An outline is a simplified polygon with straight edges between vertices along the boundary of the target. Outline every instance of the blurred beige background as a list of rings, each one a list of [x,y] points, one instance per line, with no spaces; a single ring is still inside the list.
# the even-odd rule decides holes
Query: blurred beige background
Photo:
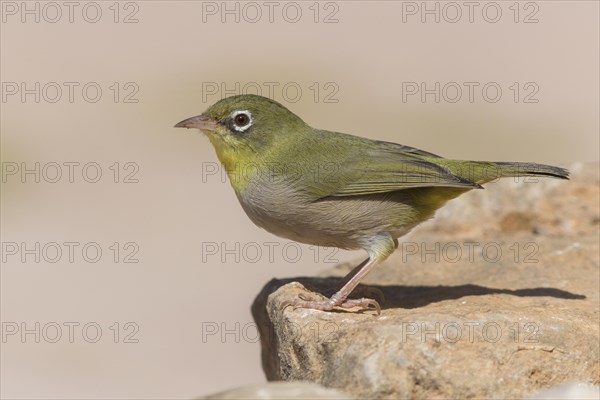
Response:
[[[177,121],[198,114],[230,91],[274,89],[272,96],[313,126],[411,145],[451,158],[532,161],[568,166],[573,161],[599,160],[598,3],[590,1],[476,2],[470,18],[468,7],[428,1],[428,10],[439,10],[439,22],[421,9],[422,2],[299,2],[274,5],[191,1],[75,2],[71,17],[67,6],[3,1],[1,35],[2,224],[1,312],[2,328],[1,374],[2,398],[188,398],[231,387],[264,381],[249,307],[255,296],[270,278],[312,275],[339,262],[361,258],[361,252],[327,251],[291,244],[255,227],[245,216],[226,180],[212,174],[217,160],[208,141],[198,133],[172,128]],[[39,162],[38,183],[34,172],[21,176],[23,168],[34,170]],[[421,82],[432,91],[421,102]]]

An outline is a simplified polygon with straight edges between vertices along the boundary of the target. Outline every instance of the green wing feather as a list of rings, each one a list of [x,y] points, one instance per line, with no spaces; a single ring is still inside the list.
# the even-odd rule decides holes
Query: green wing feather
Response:
[[[367,195],[421,187],[452,187],[468,189],[481,188],[478,184],[455,175],[445,166],[439,165],[434,161],[443,159],[434,154],[410,147],[388,142],[374,141],[348,135],[323,131],[317,131],[315,142],[311,146],[310,159],[306,159],[307,164],[319,169],[319,175],[308,174],[310,182],[303,178],[302,187],[317,198]],[[316,175],[319,179],[310,179]]]
[[[391,145],[380,149],[372,149],[367,152],[365,161],[361,166],[360,170],[356,169],[357,164],[340,166],[341,172],[349,175],[344,184],[328,196],[341,196],[364,195],[387,192],[420,187],[455,187],[468,189],[479,188],[479,185],[461,178],[451,173],[448,169],[420,157],[416,150],[405,146],[397,145],[394,149]]]

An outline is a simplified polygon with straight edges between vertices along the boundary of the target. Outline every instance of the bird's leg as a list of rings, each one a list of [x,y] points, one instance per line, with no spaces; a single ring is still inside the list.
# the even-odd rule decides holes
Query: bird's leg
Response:
[[[383,293],[380,289],[372,287],[368,287],[360,288],[357,286],[353,293],[357,296],[367,297],[371,297],[376,294],[380,301],[386,301]],[[340,290],[343,286],[347,284],[350,279],[355,276],[370,259],[368,258],[362,262],[355,267],[351,271],[347,273],[336,287],[336,291]]]
[[[372,306],[380,315],[381,309],[377,301],[368,298],[354,299],[346,299],[365,276],[379,263],[389,256],[393,252],[397,245],[397,241],[386,235],[385,240],[378,241],[372,245],[369,252],[370,257],[349,273],[344,279],[345,283],[342,288],[333,295],[330,299],[323,301],[310,301],[306,299],[284,302],[282,308],[289,306],[296,308],[306,308],[326,311],[331,310],[335,307],[350,308],[355,307],[368,308]]]

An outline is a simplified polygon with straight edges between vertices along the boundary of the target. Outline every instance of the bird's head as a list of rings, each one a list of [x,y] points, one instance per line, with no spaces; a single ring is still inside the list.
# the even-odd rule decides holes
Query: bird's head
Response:
[[[216,151],[219,158],[226,168],[232,167],[231,163],[255,162],[260,161],[261,157],[277,147],[302,134],[303,130],[309,128],[300,118],[277,102],[262,96],[254,95],[240,95],[222,99],[207,109],[203,114],[186,119],[178,123],[175,127],[198,128],[208,136]]]

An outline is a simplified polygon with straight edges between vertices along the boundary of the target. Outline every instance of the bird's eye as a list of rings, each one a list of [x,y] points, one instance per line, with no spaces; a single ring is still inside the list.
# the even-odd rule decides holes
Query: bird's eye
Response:
[[[237,126],[241,127],[246,125],[249,121],[249,117],[245,114],[238,114],[235,118],[235,122]]]
[[[233,113],[232,117],[234,125],[234,129],[239,132],[243,132],[251,126],[253,121],[251,115],[249,111],[243,110],[245,111],[237,111]]]

